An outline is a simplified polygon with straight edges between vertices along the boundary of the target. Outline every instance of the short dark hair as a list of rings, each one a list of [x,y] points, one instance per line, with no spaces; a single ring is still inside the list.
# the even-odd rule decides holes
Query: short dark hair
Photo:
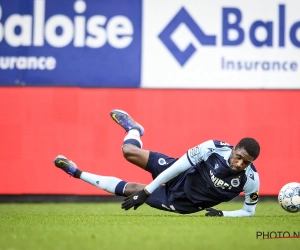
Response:
[[[246,137],[246,138],[241,139],[236,146],[236,148],[244,148],[247,152],[248,154],[254,158],[254,160],[259,156],[260,152],[260,146],[258,142],[255,139]]]

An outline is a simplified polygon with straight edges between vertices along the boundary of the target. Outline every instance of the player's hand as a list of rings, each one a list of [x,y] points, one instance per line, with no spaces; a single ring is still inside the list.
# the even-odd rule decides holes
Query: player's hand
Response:
[[[150,195],[146,193],[144,189],[139,191],[138,191],[131,195],[125,198],[122,204],[122,209],[129,210],[130,208],[134,207],[134,211],[135,210],[147,200],[149,196]]]
[[[215,217],[219,217],[224,216],[222,211],[221,210],[217,210],[212,208],[206,208],[206,211],[209,211],[204,215],[206,216],[210,216],[211,218],[211,216]]]

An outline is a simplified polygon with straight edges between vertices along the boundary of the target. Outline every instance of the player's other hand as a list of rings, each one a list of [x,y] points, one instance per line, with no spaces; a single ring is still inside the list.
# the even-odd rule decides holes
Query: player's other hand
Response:
[[[147,200],[149,196],[144,190],[140,190],[129,196],[125,198],[122,204],[122,209],[128,210],[133,207],[134,207],[134,211],[135,210]]]
[[[206,211],[209,211],[204,215],[206,216],[210,216],[211,218],[211,216],[215,217],[219,217],[224,216],[222,211],[221,210],[217,210],[212,208],[206,208]]]

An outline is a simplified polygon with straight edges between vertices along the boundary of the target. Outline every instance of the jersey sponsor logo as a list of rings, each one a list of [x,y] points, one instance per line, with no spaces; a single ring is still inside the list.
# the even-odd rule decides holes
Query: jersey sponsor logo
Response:
[[[258,191],[255,192],[250,194],[250,202],[254,202],[258,200],[259,197],[258,192]]]
[[[216,162],[214,169],[220,168],[219,167],[218,162],[217,164]]]
[[[159,165],[166,165],[167,163],[164,158],[160,158],[158,161]]]
[[[235,178],[231,180],[231,185],[234,187],[238,187],[240,184],[240,179],[239,178]]]
[[[230,189],[232,188],[232,186],[228,184],[228,183],[221,179],[215,176],[211,170],[210,169],[210,173],[211,179],[212,181],[215,186],[216,187],[220,188],[225,189],[225,188]]]

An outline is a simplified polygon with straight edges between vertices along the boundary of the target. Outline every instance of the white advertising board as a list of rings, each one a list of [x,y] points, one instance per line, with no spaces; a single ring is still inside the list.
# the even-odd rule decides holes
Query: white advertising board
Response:
[[[300,89],[300,0],[251,1],[225,0],[144,0],[143,7],[141,88],[177,88],[230,89]]]

